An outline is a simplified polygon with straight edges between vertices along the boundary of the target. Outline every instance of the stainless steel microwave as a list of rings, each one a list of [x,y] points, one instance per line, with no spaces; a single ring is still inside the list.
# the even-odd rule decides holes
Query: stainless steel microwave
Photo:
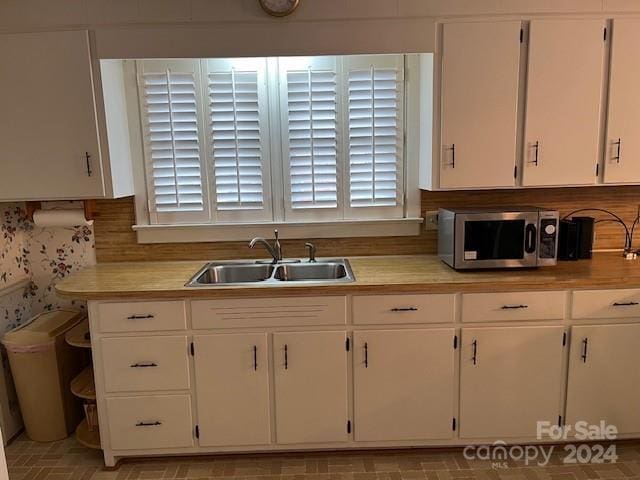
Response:
[[[514,208],[480,208],[440,209],[438,219],[438,254],[443,261],[455,269],[512,268],[534,267],[555,265],[557,261],[558,212],[534,207],[516,207]]]

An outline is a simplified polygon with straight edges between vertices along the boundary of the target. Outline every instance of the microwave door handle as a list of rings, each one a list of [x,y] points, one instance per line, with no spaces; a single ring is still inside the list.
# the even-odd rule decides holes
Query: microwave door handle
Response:
[[[527,224],[525,230],[525,249],[526,253],[531,254],[535,252],[536,248],[536,236],[537,230],[535,224]]]

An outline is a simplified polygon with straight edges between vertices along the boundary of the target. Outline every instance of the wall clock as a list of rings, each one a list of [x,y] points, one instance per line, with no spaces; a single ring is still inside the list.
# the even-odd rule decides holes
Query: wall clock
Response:
[[[264,11],[273,16],[282,17],[291,14],[297,7],[299,3],[299,0],[259,0],[259,2]]]

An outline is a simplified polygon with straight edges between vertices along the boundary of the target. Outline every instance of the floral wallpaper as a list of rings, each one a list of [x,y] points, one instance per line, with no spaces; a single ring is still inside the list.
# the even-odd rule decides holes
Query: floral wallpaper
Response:
[[[23,204],[18,203],[0,204],[0,335],[38,313],[58,308],[85,309],[86,305],[82,302],[57,296],[55,292],[55,284],[60,280],[79,270],[84,266],[95,264],[95,248],[93,228],[88,226],[49,228],[38,227],[26,218],[26,212]],[[26,278],[30,280],[24,287],[17,289],[7,287]]]

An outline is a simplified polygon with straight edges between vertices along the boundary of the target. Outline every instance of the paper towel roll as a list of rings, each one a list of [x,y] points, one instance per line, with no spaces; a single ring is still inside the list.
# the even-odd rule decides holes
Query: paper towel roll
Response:
[[[84,209],[50,209],[48,210],[36,210],[33,215],[34,224],[41,227],[60,227],[89,226],[93,224],[93,220],[85,220]]]

